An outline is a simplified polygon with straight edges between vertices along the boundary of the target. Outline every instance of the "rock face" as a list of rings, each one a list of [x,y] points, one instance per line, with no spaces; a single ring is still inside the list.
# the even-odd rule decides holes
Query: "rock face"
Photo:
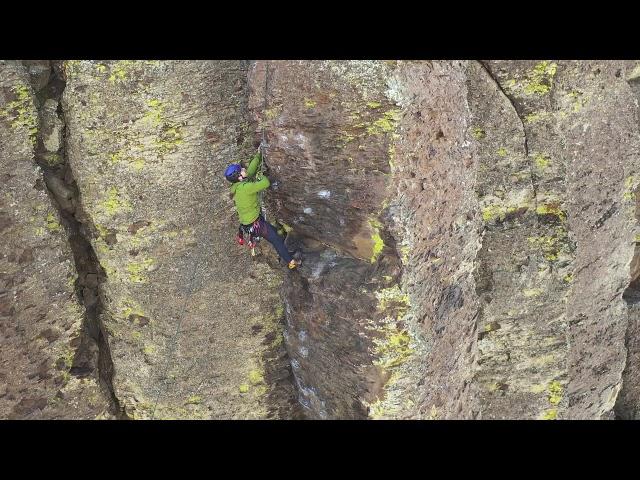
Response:
[[[38,110],[27,72],[19,62],[1,62],[0,70],[0,243],[0,418],[21,419],[56,419],[111,418],[108,399],[99,385],[97,362],[97,347],[87,343],[84,321],[85,308],[78,298],[75,286],[77,279],[74,257],[67,238],[67,226],[45,190],[42,171],[35,162],[34,151],[38,136]]]
[[[471,126],[469,106],[470,87],[467,83],[466,62],[400,62],[395,77],[398,101],[403,112],[400,121],[400,135],[396,147],[396,178],[397,192],[394,203],[397,236],[402,238],[404,262],[403,281],[412,304],[410,324],[415,334],[417,352],[408,363],[412,367],[403,374],[394,394],[402,398],[412,391],[413,404],[404,409],[401,418],[464,418],[469,416],[467,404],[476,340],[476,324],[479,306],[473,273],[480,244],[480,220],[475,189],[478,164],[477,144],[468,136]]]
[[[89,418],[114,416],[131,418],[502,419],[604,419],[640,417],[640,267],[638,214],[640,62],[557,61],[190,61],[168,62],[32,61],[0,64],[2,167],[0,314],[2,323],[0,414],[4,418]],[[228,163],[249,158],[265,133],[268,176],[281,184],[265,193],[267,218],[289,232],[286,244],[302,253],[303,267],[290,273],[264,241],[255,260],[233,241],[238,222],[221,173]]]
[[[68,156],[79,190],[91,241],[107,277],[99,292],[104,306],[100,316],[108,334],[114,368],[113,387],[126,415],[132,418],[275,418],[290,414],[293,392],[289,386],[279,323],[284,310],[277,289],[281,282],[280,273],[261,263],[253,265],[247,252],[233,243],[237,221],[222,173],[226,164],[249,156],[254,150],[243,115],[246,98],[246,62],[82,62],[65,62],[66,84],[62,104],[68,131]]]
[[[251,91],[249,104],[258,131],[265,126],[269,172],[280,184],[278,190],[269,194],[268,210],[273,212],[274,218],[293,230],[291,247],[298,247],[304,254],[304,264],[300,272],[286,276],[283,293],[286,304],[286,340],[301,403],[313,418],[366,418],[370,410],[376,407],[393,367],[397,367],[409,352],[409,336],[397,318],[407,309],[407,300],[398,287],[401,265],[393,238],[387,227],[389,214],[385,201],[391,182],[392,147],[398,111],[389,96],[387,81],[395,65],[384,62],[256,62],[249,75]]]
[[[634,370],[627,362],[627,386],[622,375],[626,357],[625,329],[634,327],[622,294],[630,280],[629,264],[633,251],[638,132],[636,103],[626,78],[634,65],[612,62],[502,62],[468,63],[436,64],[424,75],[421,92],[430,98],[431,108],[419,110],[419,92],[410,104],[440,140],[457,139],[435,150],[431,168],[437,171],[444,163],[447,177],[458,185],[457,192],[447,195],[450,183],[435,173],[424,190],[437,190],[452,212],[433,216],[435,207],[429,209],[437,227],[435,262],[449,267],[436,267],[418,276],[436,294],[425,297],[423,323],[431,347],[426,359],[428,371],[420,403],[421,411],[447,418],[612,418],[619,390],[634,392]],[[468,246],[450,244],[446,231],[463,232]],[[473,168],[473,174],[456,176],[454,164]],[[408,228],[425,218],[418,209]],[[420,271],[417,267],[404,272],[412,279]],[[451,285],[451,272],[465,282]],[[438,312],[447,312],[445,323],[438,322]],[[457,120],[452,133],[446,134],[452,119]],[[406,65],[405,72],[418,71],[420,67]],[[458,193],[468,201],[459,205]],[[468,228],[475,223],[480,225],[476,232]],[[409,294],[425,296],[414,288]],[[477,242],[477,254],[469,248]]]

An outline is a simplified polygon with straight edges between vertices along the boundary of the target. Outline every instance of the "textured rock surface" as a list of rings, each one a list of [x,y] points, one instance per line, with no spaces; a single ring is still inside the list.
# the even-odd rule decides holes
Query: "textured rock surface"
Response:
[[[66,229],[55,207],[46,193],[41,170],[34,161],[34,146],[36,142],[38,116],[28,74],[18,62],[1,62],[0,67],[0,379],[0,418],[25,419],[42,419],[61,418],[72,419],[111,418],[108,402],[99,385],[97,366],[97,349],[94,345],[81,351],[85,310],[78,298],[74,287],[76,276],[73,255],[68,243]]]
[[[414,405],[403,409],[401,418],[459,418],[469,416],[464,400],[468,397],[469,379],[475,344],[478,307],[473,271],[479,243],[478,203],[474,192],[478,159],[475,145],[467,138],[470,124],[465,62],[399,62],[396,79],[398,101],[403,112],[400,124],[400,137],[396,146],[397,194],[394,200],[397,236],[401,238],[404,267],[403,278],[412,304],[411,319],[417,350],[396,388],[395,396],[412,398]]]
[[[404,276],[420,278],[429,287],[409,292],[428,301],[412,301],[425,309],[417,312],[430,338],[424,389],[417,414],[448,418],[612,418],[627,353],[624,342],[628,311],[621,297],[629,281],[629,264],[633,251],[635,176],[637,157],[637,106],[625,77],[635,65],[610,62],[503,62],[448,64],[439,61],[426,71],[419,91],[428,97],[429,109],[414,112],[434,125],[430,147],[434,149],[433,169],[443,168],[446,180],[438,179],[433,185],[450,211],[439,215],[432,205],[424,215],[416,214],[408,229],[431,216],[440,232],[434,236],[435,250],[444,250],[428,271],[413,255]],[[452,251],[445,231],[461,227],[468,244]],[[446,127],[456,118],[454,136],[466,125],[466,134],[444,150],[436,143],[451,137]],[[472,269],[475,294],[468,284],[451,285],[451,269],[468,282],[467,272]],[[456,203],[456,193],[447,193],[447,179],[457,185],[467,203]],[[455,166],[467,162],[475,167],[475,175],[456,174]],[[627,361],[629,398],[633,397],[635,373]],[[408,137],[399,143],[413,145],[418,141]],[[470,181],[479,206],[474,210]],[[443,323],[438,323],[438,312],[447,312]],[[482,222],[476,234],[468,226]],[[436,265],[451,262],[450,271]],[[471,246],[479,241],[477,255]],[[435,297],[423,296],[435,289]],[[422,245],[411,249],[418,255]]]
[[[115,391],[128,416],[137,418],[264,418],[290,415],[292,396],[288,386],[278,321],[284,311],[277,291],[282,277],[263,263],[253,265],[247,252],[232,243],[237,221],[221,173],[226,163],[253,152],[243,117],[243,105],[246,100],[246,62],[66,62],[66,87],[62,101],[68,130],[68,155],[87,217],[83,221],[91,231],[92,242],[107,278],[100,288],[104,309],[100,318],[108,331],[115,372],[113,382]]]
[[[385,201],[391,178],[392,147],[398,112],[388,95],[388,81],[395,67],[395,62],[294,61],[290,62],[257,62],[250,71],[250,106],[257,131],[266,126],[270,175],[282,183],[278,190],[269,194],[268,207],[274,217],[292,229],[296,239],[289,244],[303,250],[305,262],[300,272],[286,276],[283,294],[286,300],[286,340],[301,403],[313,418],[365,418],[372,412],[378,412],[384,386],[393,370],[403,363],[410,350],[409,336],[398,319],[407,308],[406,298],[398,287],[400,264],[393,239],[386,226],[389,222]]]
[[[640,183],[640,63],[628,61],[295,61],[65,62],[66,86],[60,109],[54,95],[62,87],[45,61],[1,65],[3,202],[0,214],[3,247],[0,307],[3,328],[1,412],[5,416],[93,418],[107,408],[106,396],[99,396],[94,373],[77,380],[64,354],[80,336],[83,310],[67,280],[82,266],[73,234],[67,239],[32,158],[45,166],[44,183],[63,210],[74,213],[104,272],[82,274],[79,291],[85,305],[94,305],[108,338],[116,400],[131,418],[298,418],[298,402],[308,418],[527,419],[640,417],[640,266],[637,188]],[[265,194],[268,216],[290,231],[287,244],[304,252],[301,270],[289,273],[265,244],[255,263],[233,240],[237,221],[220,171],[232,160],[247,158],[259,141],[266,126],[269,176],[281,185]],[[36,372],[60,357],[59,372]],[[29,81],[37,92],[37,122]],[[57,404],[49,400],[62,387]]]

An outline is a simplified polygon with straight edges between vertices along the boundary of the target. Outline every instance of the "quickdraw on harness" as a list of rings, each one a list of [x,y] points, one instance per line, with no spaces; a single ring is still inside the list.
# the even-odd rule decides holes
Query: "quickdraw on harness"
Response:
[[[263,221],[265,220],[259,216],[251,225],[240,225],[237,234],[237,241],[239,245],[247,245],[251,250],[251,255],[255,257],[255,247],[259,241],[266,233],[266,229]],[[245,241],[245,234],[247,237],[247,241]]]

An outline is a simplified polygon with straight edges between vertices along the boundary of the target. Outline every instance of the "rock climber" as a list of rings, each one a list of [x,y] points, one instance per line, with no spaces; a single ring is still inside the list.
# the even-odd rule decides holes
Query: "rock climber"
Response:
[[[238,232],[238,242],[243,245],[245,233],[249,238],[249,246],[253,247],[256,237],[264,238],[273,245],[279,255],[287,264],[290,269],[295,269],[301,264],[301,260],[295,259],[284,244],[284,240],[277,232],[274,226],[267,222],[261,214],[258,193],[270,187],[271,183],[267,177],[257,171],[262,160],[260,146],[251,159],[248,168],[244,169],[240,163],[235,163],[228,166],[224,173],[225,178],[232,183],[230,190],[233,197],[241,225]]]

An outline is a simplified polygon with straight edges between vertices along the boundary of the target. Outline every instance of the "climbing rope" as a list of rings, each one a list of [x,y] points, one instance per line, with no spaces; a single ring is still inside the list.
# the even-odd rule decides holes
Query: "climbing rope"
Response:
[[[200,258],[195,261],[190,280],[189,281],[185,299],[183,303],[181,311],[177,319],[176,326],[176,330],[169,342],[169,346],[165,360],[166,361],[164,371],[161,377],[164,381],[164,387],[165,394],[168,389],[167,377],[175,349],[177,345],[177,340],[180,333],[181,324],[186,312],[187,304],[195,290],[194,285],[200,265],[208,263],[203,260],[209,250],[210,242],[203,242],[201,252]],[[157,390],[152,412],[151,418],[153,421],[161,391],[161,386],[159,385]],[[202,225],[205,221],[207,217],[203,216],[198,224]]]
[[[164,392],[168,391],[168,373],[171,366],[177,344],[178,337],[180,333],[181,324],[186,312],[187,304],[195,290],[194,286],[200,266],[206,264],[205,258],[211,244],[210,238],[207,238],[208,241],[202,243],[203,247],[200,256],[194,264],[191,276],[186,292],[186,296],[176,323],[176,330],[169,341],[169,345],[165,359],[165,367],[161,378],[164,379]],[[261,151],[260,174],[264,175],[264,165],[266,142],[265,122],[263,121]],[[263,120],[266,115],[268,86],[268,62],[267,60],[265,72],[265,95],[263,111]],[[152,412],[151,419],[154,419],[161,392],[161,385],[159,385],[157,390]],[[266,222],[266,210],[262,196],[262,192],[260,192],[261,210]],[[203,215],[199,223],[200,226],[204,223],[207,217]],[[252,247],[252,255],[256,254]]]
[[[260,165],[260,176],[262,177],[264,173],[264,167],[266,155],[266,149],[267,145],[266,138],[266,118],[268,94],[269,61],[265,61],[265,84],[264,101],[262,119],[262,141],[260,145],[261,160]],[[263,196],[263,191],[260,191],[259,196],[261,207],[261,212],[266,222],[267,220],[267,212]]]

